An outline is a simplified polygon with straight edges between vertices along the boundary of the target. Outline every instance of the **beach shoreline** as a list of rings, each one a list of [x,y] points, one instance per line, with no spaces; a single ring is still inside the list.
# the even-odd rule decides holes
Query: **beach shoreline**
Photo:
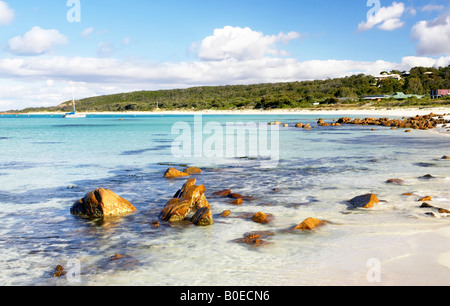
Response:
[[[446,108],[438,107],[423,107],[419,108],[389,108],[339,109],[285,109],[263,110],[203,110],[199,111],[187,110],[165,111],[128,112],[80,112],[80,114],[91,115],[193,115],[197,114],[208,115],[350,115],[361,116],[365,115],[380,116],[406,116],[426,115],[432,112],[436,114],[450,114],[450,107]],[[21,113],[8,113],[0,113],[0,115],[62,115],[65,113],[59,112],[43,112]]]

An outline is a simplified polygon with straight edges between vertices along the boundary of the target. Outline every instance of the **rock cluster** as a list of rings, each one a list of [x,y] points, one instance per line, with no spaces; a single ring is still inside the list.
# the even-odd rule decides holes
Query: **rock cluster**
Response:
[[[196,186],[196,178],[190,178],[174,196],[171,200],[168,201],[160,213],[160,217],[163,221],[172,222],[178,222],[187,219],[190,213],[194,214],[189,220],[196,225],[203,226],[213,225],[213,219],[211,211],[211,207],[206,198],[205,193],[205,185]]]
[[[366,118],[362,119],[358,118],[352,120],[351,118],[345,117],[339,119],[337,123],[341,124],[369,125],[371,125],[400,128],[406,128],[421,129],[423,130],[435,128],[440,124],[450,123],[450,120],[446,120],[441,116],[433,113],[429,113],[431,114],[422,116],[418,115],[414,117],[402,119],[376,118]]]

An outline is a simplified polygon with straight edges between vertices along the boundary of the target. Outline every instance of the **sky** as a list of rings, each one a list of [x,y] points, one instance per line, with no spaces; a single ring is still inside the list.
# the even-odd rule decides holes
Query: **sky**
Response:
[[[406,71],[416,66],[437,67],[450,65],[450,3],[446,0],[348,0],[344,1],[326,0],[221,0],[153,0],[149,1],[135,0],[120,1],[108,0],[0,0],[0,111],[43,106],[53,106],[72,99],[73,88],[77,99],[94,96],[142,90],[154,90],[206,86],[299,81],[341,77],[361,73],[376,75],[385,70],[397,70]]]

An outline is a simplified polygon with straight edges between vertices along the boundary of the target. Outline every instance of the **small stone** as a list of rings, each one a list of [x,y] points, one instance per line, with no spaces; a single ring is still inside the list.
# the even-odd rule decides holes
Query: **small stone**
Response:
[[[186,173],[190,175],[192,175],[201,174],[202,172],[203,171],[199,168],[195,167],[189,167],[185,169],[184,173]]]
[[[230,189],[227,189],[219,191],[213,193],[214,196],[227,196],[231,194],[231,190]]]
[[[235,205],[242,205],[243,203],[243,199],[241,198],[239,198],[235,200],[230,202],[230,204]]]
[[[269,218],[268,217],[265,213],[261,212],[259,212],[254,215],[253,214],[252,220],[257,223],[264,224],[266,224],[270,222]]]
[[[53,277],[60,277],[65,275],[67,273],[64,270],[63,266],[59,265],[55,268],[55,269],[53,273]]]
[[[314,218],[309,218],[305,220],[300,224],[293,228],[299,230],[312,230],[317,227],[327,222]]]
[[[431,201],[432,200],[431,196],[427,196],[422,198],[421,198],[417,201],[422,202]]]
[[[231,213],[231,211],[230,210],[226,210],[222,212],[221,216],[224,217],[228,217]]]

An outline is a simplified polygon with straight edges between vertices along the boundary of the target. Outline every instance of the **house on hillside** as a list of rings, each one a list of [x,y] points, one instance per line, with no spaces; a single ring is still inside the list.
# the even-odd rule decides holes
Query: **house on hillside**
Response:
[[[375,77],[375,78],[378,82],[379,81],[386,79],[392,79],[401,80],[402,78],[403,77],[398,74],[393,74],[383,73]]]
[[[436,90],[432,90],[431,93],[431,99],[435,99],[450,95],[450,89],[438,89]]]

